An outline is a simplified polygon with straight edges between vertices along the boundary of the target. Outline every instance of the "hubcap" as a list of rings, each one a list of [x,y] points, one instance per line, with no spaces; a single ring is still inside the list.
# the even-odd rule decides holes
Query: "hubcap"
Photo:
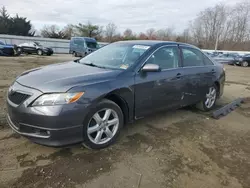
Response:
[[[90,141],[96,144],[104,144],[108,142],[114,137],[117,132],[119,125],[119,119],[117,114],[114,110],[110,109],[102,109],[94,114],[90,121],[89,121],[87,129],[88,139],[89,137]]]
[[[42,55],[42,51],[40,49],[38,52],[38,55]]]
[[[243,64],[244,67],[247,67],[248,66],[248,62],[244,61]]]
[[[208,93],[206,94],[206,98],[205,105],[208,109],[212,107],[214,105],[216,98],[216,89],[214,87],[210,87]]]

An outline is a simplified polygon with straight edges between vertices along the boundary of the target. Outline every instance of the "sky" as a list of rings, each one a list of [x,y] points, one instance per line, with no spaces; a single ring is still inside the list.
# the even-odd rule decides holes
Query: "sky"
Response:
[[[63,27],[68,24],[86,23],[89,21],[94,24],[102,25],[104,26],[111,22],[115,23],[118,27],[118,31],[123,32],[125,29],[130,28],[137,33],[152,28],[159,29],[169,27],[173,27],[175,31],[180,32],[186,28],[190,20],[193,20],[199,12],[208,7],[213,6],[218,3],[223,2],[228,5],[232,5],[243,0],[228,0],[224,1],[218,0],[44,0],[40,1],[34,0],[0,0],[0,7],[5,6],[10,15],[15,15],[17,12],[20,16],[29,18],[37,31],[39,30],[45,25],[57,24],[58,26]]]

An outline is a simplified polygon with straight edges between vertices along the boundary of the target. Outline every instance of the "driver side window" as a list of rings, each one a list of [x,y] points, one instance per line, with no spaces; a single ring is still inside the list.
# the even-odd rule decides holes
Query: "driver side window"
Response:
[[[148,60],[147,60],[146,64],[155,64],[159,65],[159,66],[162,70],[166,69],[177,68],[179,64],[179,60],[178,49],[177,47],[164,47],[160,48],[152,54]]]

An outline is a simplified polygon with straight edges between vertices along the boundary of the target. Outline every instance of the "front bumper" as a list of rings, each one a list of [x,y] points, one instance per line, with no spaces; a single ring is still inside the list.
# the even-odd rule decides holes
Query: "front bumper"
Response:
[[[35,89],[29,88],[21,85],[15,82],[13,86],[15,90],[27,93],[29,93],[31,96],[22,103],[18,105],[14,104],[7,96],[7,108],[8,112],[7,117],[7,121],[10,126],[13,130],[19,134],[24,136],[35,142],[43,145],[54,146],[60,146],[72,144],[80,142],[83,140],[83,121],[85,116],[88,112],[88,104],[82,104],[74,103],[66,105],[33,107],[29,105],[33,102],[33,101],[43,93]]]
[[[58,147],[59,146],[63,146],[77,143],[82,142],[83,139],[82,134],[83,129],[82,131],[83,126],[81,125],[67,128],[63,129],[45,129],[45,128],[21,123],[15,124],[11,119],[8,113],[7,116],[7,121],[10,127],[17,133],[29,139],[34,142],[42,145]]]
[[[51,49],[45,49],[44,48],[43,53],[47,55],[51,55],[55,52]]]

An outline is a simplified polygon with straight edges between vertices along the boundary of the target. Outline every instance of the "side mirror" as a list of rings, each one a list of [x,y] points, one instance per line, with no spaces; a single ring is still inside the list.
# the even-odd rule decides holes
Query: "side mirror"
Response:
[[[154,64],[146,64],[146,66],[145,64],[141,70],[143,72],[157,72],[161,71],[160,67],[158,66],[160,65]]]

